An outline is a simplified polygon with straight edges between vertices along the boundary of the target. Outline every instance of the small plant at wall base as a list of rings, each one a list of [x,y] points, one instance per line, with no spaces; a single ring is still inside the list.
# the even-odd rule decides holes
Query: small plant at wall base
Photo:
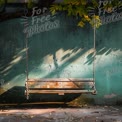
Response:
[[[59,11],[64,11],[66,12],[68,16],[72,16],[79,17],[80,19],[79,23],[78,21],[78,26],[83,27],[84,27],[85,23],[89,23],[93,27],[95,26],[97,29],[101,24],[101,22],[100,17],[98,13],[99,1],[97,0],[65,0],[61,3],[57,4],[53,4],[50,8],[51,13],[54,14]],[[105,9],[109,11],[110,11],[116,6],[121,6],[122,4],[122,2],[119,0],[111,0],[111,2],[109,2],[103,6],[103,9]]]

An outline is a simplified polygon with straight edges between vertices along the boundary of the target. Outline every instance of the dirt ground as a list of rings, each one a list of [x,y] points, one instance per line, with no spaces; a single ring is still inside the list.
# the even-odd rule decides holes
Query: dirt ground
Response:
[[[73,106],[72,108],[66,107],[45,107],[47,108],[41,107],[33,107],[13,108],[5,108],[0,110],[0,122],[122,122],[122,106],[86,106],[84,107],[74,108]]]

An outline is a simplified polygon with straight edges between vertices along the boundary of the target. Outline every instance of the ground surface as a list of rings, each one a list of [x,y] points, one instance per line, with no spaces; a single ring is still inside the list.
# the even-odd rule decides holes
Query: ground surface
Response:
[[[33,107],[29,108],[31,107],[16,108],[5,108],[0,110],[0,122],[122,122],[122,107],[118,106],[86,106],[84,107],[76,108],[72,108],[60,107],[62,108],[56,107],[42,107]]]

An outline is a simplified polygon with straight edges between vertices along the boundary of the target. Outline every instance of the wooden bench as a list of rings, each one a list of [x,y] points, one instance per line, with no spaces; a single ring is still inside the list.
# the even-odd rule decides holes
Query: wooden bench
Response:
[[[75,93],[79,93],[84,94],[84,93],[88,94],[86,93],[96,94],[95,83],[93,79],[94,78],[83,78],[85,79],[77,78],[43,78],[41,79],[29,79],[26,81],[25,88],[26,86],[25,94],[28,100],[29,98],[29,94],[43,94],[41,93],[53,94],[64,95],[66,93],[70,94]]]

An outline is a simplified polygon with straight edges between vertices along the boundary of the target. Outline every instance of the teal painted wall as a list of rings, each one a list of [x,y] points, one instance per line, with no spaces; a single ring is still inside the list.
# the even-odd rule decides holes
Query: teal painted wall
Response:
[[[29,78],[54,78],[52,77],[58,78],[62,77],[71,78],[93,78],[93,48],[93,29],[88,25],[85,26],[85,28],[79,28],[77,25],[77,21],[73,18],[68,18],[62,14],[57,16],[56,16],[49,20],[48,21],[39,23],[38,26],[40,26],[40,30],[36,31],[32,30],[34,33],[28,37],[29,47]],[[97,96],[85,95],[90,98],[93,98],[96,104],[105,104],[109,103],[111,104],[115,104],[122,101],[122,90],[121,92],[122,84],[122,30],[121,25],[122,27],[122,21],[118,21],[120,22],[116,22],[101,26],[96,32],[96,46],[97,52],[95,62],[95,71],[96,87],[98,92]],[[16,99],[24,99],[24,88],[26,76],[26,62],[25,45],[26,35],[24,32],[28,30],[23,26],[23,22],[22,18],[17,18],[19,19],[14,19],[6,21],[0,23],[0,71],[1,69],[0,76],[0,85],[1,83],[0,92],[0,100],[1,98],[3,103],[12,97],[19,97]],[[26,25],[27,24],[31,25],[32,18],[28,18]],[[34,25],[30,26],[31,29],[38,28]],[[5,97],[7,92],[9,92],[9,96]],[[14,102],[14,99],[11,101]],[[12,88],[17,87],[14,89]]]

